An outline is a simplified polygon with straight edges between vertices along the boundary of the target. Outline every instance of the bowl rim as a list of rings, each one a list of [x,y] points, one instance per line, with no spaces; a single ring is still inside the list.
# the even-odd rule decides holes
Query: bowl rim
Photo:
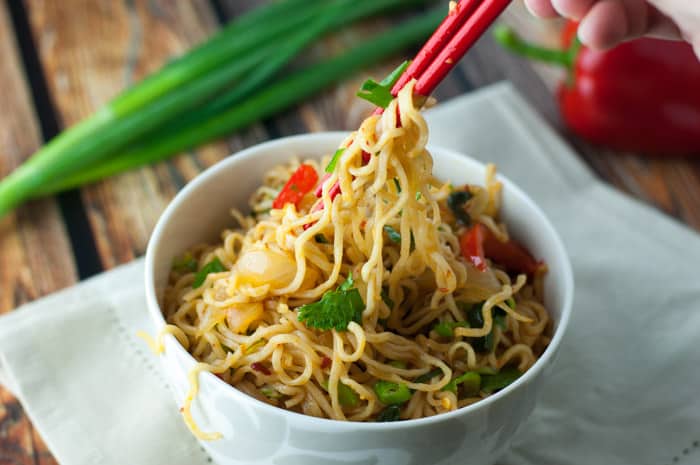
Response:
[[[360,429],[369,431],[391,429],[405,429],[425,426],[450,420],[486,408],[511,394],[537,377],[551,362],[568,327],[573,304],[574,284],[572,267],[561,238],[539,206],[521,189],[507,178],[497,172],[497,179],[509,190],[523,201],[539,217],[537,221],[553,239],[551,246],[554,255],[560,258],[562,266],[563,304],[559,321],[549,344],[543,353],[527,371],[505,388],[477,402],[453,411],[422,418],[388,422],[366,422],[346,421],[315,417],[268,404],[244,393],[209,372],[200,373],[212,382],[224,385],[226,394],[234,396],[234,401],[251,402],[256,408],[261,408],[274,415],[288,416],[292,419],[310,422],[318,426],[337,430]],[[284,137],[263,142],[234,153],[215,163],[199,174],[177,193],[160,216],[148,242],[145,259],[145,286],[148,311],[158,332],[166,323],[156,294],[155,277],[155,251],[170,217],[192,192],[204,185],[221,171],[270,149],[296,142],[305,142],[311,144],[320,144],[335,140],[339,143],[349,134],[345,131],[325,131]],[[433,156],[446,156],[474,164],[483,169],[484,163],[460,152],[428,143],[427,148]],[[177,340],[172,334],[165,334],[163,341],[166,351],[174,348],[193,366],[198,362]]]

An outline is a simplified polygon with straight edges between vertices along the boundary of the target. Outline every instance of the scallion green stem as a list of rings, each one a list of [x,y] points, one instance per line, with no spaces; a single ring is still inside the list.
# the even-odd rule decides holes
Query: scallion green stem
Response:
[[[524,40],[509,27],[504,25],[498,25],[493,32],[494,38],[501,46],[518,55],[541,62],[557,65],[568,69],[572,69],[578,50],[578,44],[576,40],[571,48],[567,50],[545,48],[531,43]]]
[[[141,165],[158,162],[174,154],[228,134],[281,111],[313,95],[329,85],[339,81],[351,74],[409,46],[414,45],[427,38],[444,17],[444,8],[438,8],[363,42],[339,56],[325,60],[297,72],[273,84],[220,113],[174,132],[169,132],[167,137],[161,137],[156,134],[150,136],[148,141],[106,162],[56,182],[47,184],[36,190],[36,195],[44,195],[79,186]]]
[[[54,183],[86,166],[99,162],[180,114],[197,106],[251,72],[265,60],[278,56],[279,45],[271,36],[261,42],[262,46],[257,45],[262,36],[249,31],[241,41],[249,48],[247,53],[221,64],[194,80],[177,88],[177,92],[161,93],[157,99],[150,101],[153,91],[144,96],[135,89],[127,94],[128,98],[119,97],[91,117],[59,135],[39,150],[26,162],[0,182],[0,217],[26,199],[49,184]],[[303,16],[296,16],[294,21],[302,21],[307,29],[314,18],[324,17],[335,4],[326,4],[307,10]],[[325,26],[311,28],[318,37],[325,32]],[[170,72],[165,75],[164,82],[167,88],[172,84]],[[284,28],[269,28],[269,23],[265,29],[267,33],[284,31]],[[307,43],[316,38],[311,34],[306,34],[304,39]],[[290,53],[283,57],[288,62],[294,55]],[[155,89],[147,83],[145,88]],[[251,46],[257,50],[252,54]],[[250,37],[256,38],[251,43]],[[326,19],[321,23],[327,25]]]

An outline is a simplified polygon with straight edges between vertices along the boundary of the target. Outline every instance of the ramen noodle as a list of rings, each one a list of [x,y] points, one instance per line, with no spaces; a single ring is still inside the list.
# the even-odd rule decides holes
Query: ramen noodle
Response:
[[[547,268],[510,237],[506,225],[499,221],[501,185],[496,179],[494,166],[488,166],[484,185],[455,186],[432,177],[433,160],[425,147],[428,135],[426,123],[413,100],[413,83],[409,83],[380,115],[371,116],[343,141],[339,150],[321,160],[293,160],[269,170],[250,200],[250,214],[231,211],[237,227],[222,232],[220,243],[196,246],[175,260],[161,304],[171,332],[200,363],[191,374],[192,387],[182,411],[196,435],[213,440],[218,435],[199,431],[189,410],[197,389],[198,373],[208,371],[256,399],[291,411],[335,420],[384,421],[416,419],[447,412],[479,401],[511,383],[537,360],[549,342],[549,318],[542,299],[542,281]]]

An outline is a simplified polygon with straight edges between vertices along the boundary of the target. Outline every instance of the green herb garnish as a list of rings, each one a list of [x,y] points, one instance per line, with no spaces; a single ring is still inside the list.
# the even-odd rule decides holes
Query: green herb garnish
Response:
[[[245,356],[246,355],[253,353],[263,346],[267,343],[267,339],[263,338],[261,338],[256,341],[248,347],[246,349],[244,352]]]
[[[389,225],[385,225],[383,229],[387,234],[389,238],[392,242],[400,244],[401,242],[401,237],[400,233],[396,231],[393,227]]]
[[[458,327],[463,327],[467,328],[470,327],[469,322],[465,321],[461,321],[459,322],[441,322],[436,324],[432,329],[440,336],[446,338],[452,338],[454,334],[454,329]]]
[[[314,238],[317,243],[325,244],[329,244],[329,242],[328,240],[323,234],[319,233],[315,235]]]
[[[417,377],[414,381],[414,383],[422,383],[424,384],[428,382],[438,375],[442,374],[442,370],[438,368],[437,368]]]
[[[374,390],[381,402],[386,405],[392,405],[404,403],[409,400],[412,394],[409,388],[404,383],[396,383],[383,380],[375,382]]]
[[[471,197],[471,193],[465,190],[458,190],[449,194],[447,200],[447,205],[453,213],[457,221],[465,225],[469,225],[471,223],[471,219],[465,208],[466,204]]]
[[[328,173],[333,173],[340,157],[345,150],[345,148],[340,148],[335,151],[335,152],[327,166],[326,165],[325,172]]]
[[[281,393],[272,387],[267,385],[260,388],[261,393],[268,397],[268,398],[276,400],[282,398],[283,396]]]
[[[216,273],[225,271],[225,268],[221,262],[218,258],[214,258],[213,260],[208,263],[200,270],[196,273],[194,281],[192,285],[193,289],[199,288],[205,281],[208,274],[212,273]]]
[[[391,93],[391,89],[410,64],[410,61],[405,61],[379,83],[371,79],[366,80],[362,85],[360,90],[356,95],[382,108],[386,108],[394,97]]]
[[[390,405],[383,410],[379,413],[376,419],[377,422],[385,422],[400,421],[400,406],[395,404],[396,405]]]
[[[350,407],[356,407],[359,403],[359,397],[356,392],[346,385],[341,382],[338,382],[338,399],[339,403],[343,406]],[[323,388],[328,392],[328,382],[324,381],[322,384]]]
[[[482,391],[487,394],[490,394],[504,388],[519,378],[522,373],[518,370],[514,368],[506,368],[493,375],[486,375],[482,376],[481,392]]]
[[[336,291],[329,291],[324,294],[320,301],[299,307],[297,311],[299,321],[301,321],[308,327],[323,330],[327,330],[334,329],[338,331],[346,331],[348,324],[352,321],[359,323],[361,322],[362,311],[366,308],[359,291],[353,287],[354,283],[351,273],[345,282],[339,286]]]
[[[394,183],[398,193],[400,193],[402,192],[400,184],[398,178],[393,178]]]
[[[181,273],[190,272],[195,272],[197,269],[197,262],[189,252],[186,252],[182,257],[176,258],[173,261],[172,268],[176,271]]]
[[[481,376],[476,372],[470,371],[454,378],[448,384],[442,388],[442,390],[457,393],[459,388],[461,387],[462,397],[469,397],[477,395],[479,393],[481,384]]]

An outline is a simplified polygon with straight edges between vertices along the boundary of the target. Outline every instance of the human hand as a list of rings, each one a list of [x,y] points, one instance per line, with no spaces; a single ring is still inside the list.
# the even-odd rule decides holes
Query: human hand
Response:
[[[671,39],[684,39],[694,46],[696,54],[700,58],[700,1],[696,0],[524,0],[530,11],[537,16],[544,17],[562,16],[571,19],[580,21],[578,32],[580,40],[590,48],[603,49],[612,47],[625,40],[643,36],[647,36]]]

